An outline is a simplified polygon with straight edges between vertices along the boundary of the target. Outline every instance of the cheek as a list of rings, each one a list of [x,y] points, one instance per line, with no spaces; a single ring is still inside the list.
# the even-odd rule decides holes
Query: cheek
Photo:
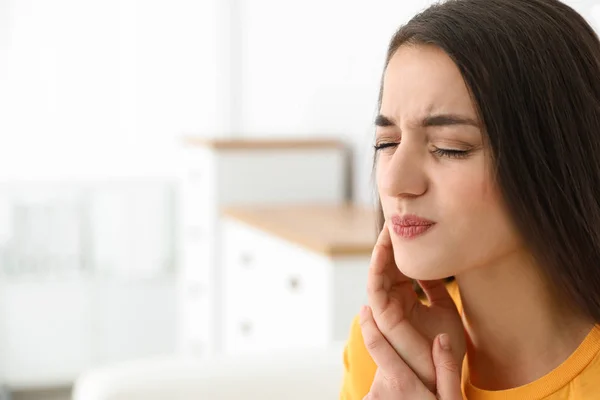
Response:
[[[489,176],[482,174],[470,174],[462,179],[453,181],[447,180],[444,184],[453,185],[453,189],[447,187],[445,199],[439,199],[443,202],[444,214],[444,222],[449,223],[450,228],[449,235],[453,236],[452,245],[454,249],[463,254],[455,256],[463,259],[464,266],[484,264],[493,258],[500,257],[505,253],[510,252],[520,245],[519,235],[504,204],[500,191]]]
[[[457,168],[444,174],[440,174],[434,185],[438,202],[438,205],[445,215],[440,215],[441,218],[452,217],[459,217],[462,219],[469,219],[476,214],[485,213],[495,210],[500,206],[500,195],[493,183],[491,179],[482,167],[470,166],[466,168]]]
[[[421,197],[404,200],[414,203],[415,207],[438,222],[438,228],[422,238],[409,242],[403,241],[392,234],[392,242],[397,265],[404,274],[414,279],[437,279],[458,274],[468,269],[485,265],[514,250],[520,243],[518,236],[503,205],[502,198],[493,181],[483,167],[483,162],[455,164],[452,168],[440,169],[428,174],[430,180],[427,192]],[[398,206],[398,198],[385,195],[384,189],[380,200],[386,216]],[[379,184],[387,177],[378,177]]]
[[[386,164],[386,160],[382,160],[382,156],[380,154],[375,162],[375,182],[377,190],[378,195],[381,197],[385,196],[384,189],[390,187],[393,181],[396,177],[388,173],[384,172],[387,167]],[[384,153],[383,157],[387,157]]]

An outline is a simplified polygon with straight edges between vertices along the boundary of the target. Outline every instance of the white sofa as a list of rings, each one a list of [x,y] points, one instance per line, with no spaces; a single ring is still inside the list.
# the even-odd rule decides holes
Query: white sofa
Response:
[[[248,355],[233,357],[213,357],[212,359],[198,360],[175,357],[160,357],[130,362],[91,370],[81,375],[76,382],[73,393],[73,400],[261,400],[269,399],[302,400],[329,400],[338,399],[343,375],[343,343],[338,343],[328,349],[288,350],[267,356],[261,355]]]

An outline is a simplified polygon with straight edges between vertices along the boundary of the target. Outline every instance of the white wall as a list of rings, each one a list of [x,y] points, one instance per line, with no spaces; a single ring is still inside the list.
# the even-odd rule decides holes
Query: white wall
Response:
[[[293,1],[261,0],[102,0],[0,0],[0,180],[14,178],[173,175],[177,167],[177,137],[186,132],[205,135],[341,135],[353,143],[355,152],[355,193],[359,203],[372,201],[371,172],[371,145],[378,87],[387,43],[396,28],[431,0],[393,0],[315,0]],[[599,0],[570,0],[591,19],[590,8]]]
[[[68,0],[3,0],[0,9],[2,24],[0,38],[2,69],[0,79],[1,104],[0,155],[0,179],[19,177],[72,177],[169,175],[174,169],[176,138],[183,132],[224,131],[227,115],[219,103],[228,101],[216,87],[225,79],[219,64],[227,53],[220,52],[223,24],[218,23],[225,2],[184,0],[158,1],[116,0],[94,1]]]
[[[371,176],[371,147],[377,96],[388,41],[397,28],[417,11],[429,4],[428,0],[411,1],[383,0],[374,1],[310,0],[292,2],[273,0],[248,0],[240,2],[242,20],[241,95],[242,101],[241,123],[243,135],[340,135],[352,143],[355,152],[354,183],[355,198],[362,203],[370,203],[372,199]]]
[[[0,33],[2,64],[0,84],[0,179],[21,178],[84,178],[141,175],[172,175],[175,171],[177,138],[183,133],[245,135],[341,135],[356,144],[358,199],[370,198],[370,136],[379,79],[387,41],[397,26],[425,4],[425,0],[410,2],[383,0],[373,2],[332,0],[295,2],[267,0],[184,0],[162,1],[110,0],[99,2],[72,0],[2,0],[2,20],[6,23]]]
[[[276,0],[245,0],[240,3],[243,36],[241,50],[241,82],[240,95],[242,99],[241,124],[243,135],[284,135],[293,134],[316,135],[341,135],[353,144],[356,159],[354,163],[354,196],[359,203],[371,204],[373,200],[373,184],[371,175],[373,122],[376,112],[376,103],[385,54],[389,40],[398,27],[409,20],[416,12],[431,4],[432,0],[399,1],[395,0],[359,1],[329,0],[280,1]],[[599,0],[570,0],[569,3],[591,18],[589,9],[594,5],[600,4]]]

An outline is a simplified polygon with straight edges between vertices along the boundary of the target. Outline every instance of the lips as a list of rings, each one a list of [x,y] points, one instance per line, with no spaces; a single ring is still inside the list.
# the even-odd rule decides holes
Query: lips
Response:
[[[394,232],[399,236],[406,239],[412,239],[424,234],[430,230],[435,224],[435,222],[410,214],[402,216],[396,215],[392,216],[391,220]]]

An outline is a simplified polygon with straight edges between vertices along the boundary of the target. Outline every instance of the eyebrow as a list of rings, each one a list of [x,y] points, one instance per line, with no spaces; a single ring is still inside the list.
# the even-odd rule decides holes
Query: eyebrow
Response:
[[[479,124],[474,119],[453,114],[438,114],[434,115],[430,115],[426,117],[420,122],[420,126],[424,128],[429,127],[443,126],[466,125],[473,126],[479,128]],[[392,119],[381,114],[379,114],[375,120],[375,125],[381,127],[389,127],[396,126],[396,124]]]

